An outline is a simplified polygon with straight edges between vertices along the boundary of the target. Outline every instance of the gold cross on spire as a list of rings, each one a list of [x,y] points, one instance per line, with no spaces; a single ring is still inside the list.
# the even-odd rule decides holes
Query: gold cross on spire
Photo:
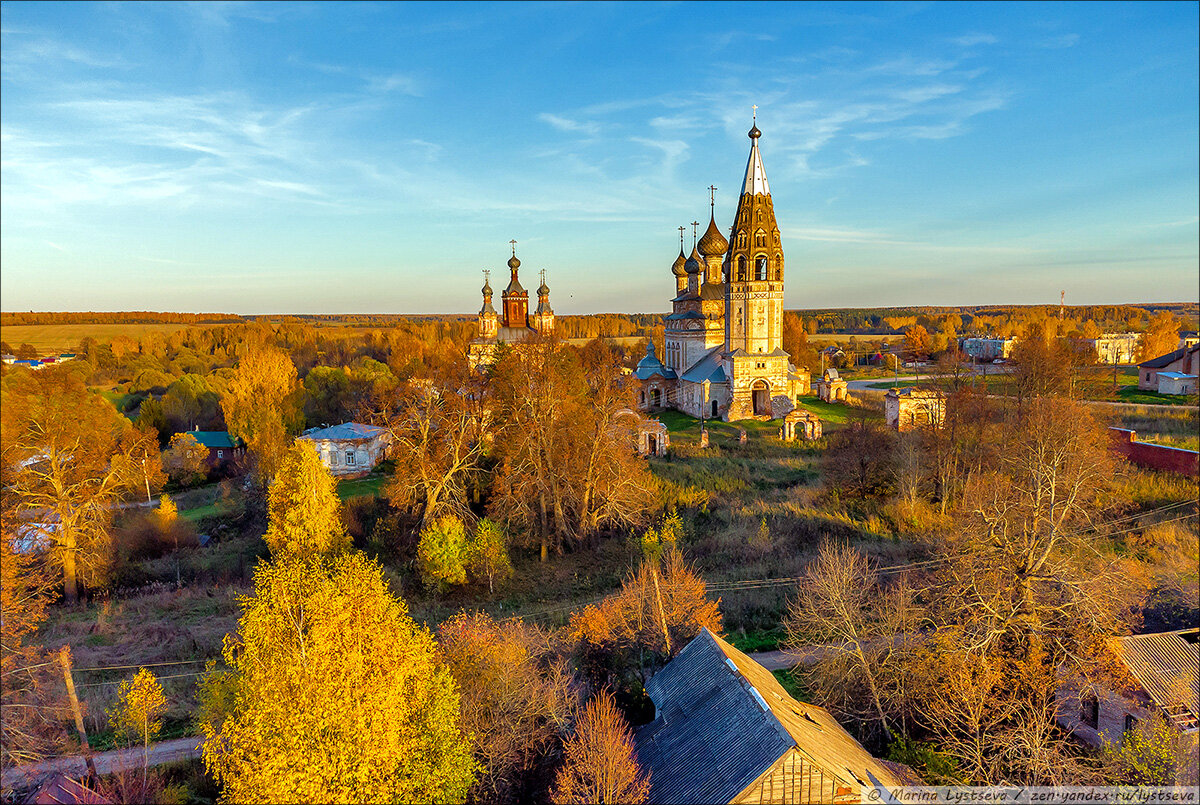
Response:
[[[515,256],[515,246],[517,242],[515,239],[514,240],[510,240],[510,242],[512,249],[513,256]]]
[[[541,285],[544,286],[545,284],[545,270],[541,269],[539,273],[540,275]]]
[[[489,284],[490,282],[490,270],[485,269],[483,271],[485,278],[485,284]]]
[[[700,225],[698,221],[692,221],[691,225],[693,229],[693,244],[695,249],[697,239],[698,227]]]
[[[684,239],[685,227],[681,225],[678,229],[680,233],[680,241],[681,251],[682,253],[684,243]]]
[[[756,122],[756,114],[758,108],[760,108],[756,105],[752,105],[753,115],[753,122]]]
[[[715,208],[715,193],[718,188],[712,185],[707,188],[710,190],[710,209]]]

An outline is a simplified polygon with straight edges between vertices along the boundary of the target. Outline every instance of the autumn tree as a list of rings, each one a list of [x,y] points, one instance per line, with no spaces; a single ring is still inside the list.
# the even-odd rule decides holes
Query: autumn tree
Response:
[[[268,527],[263,537],[274,557],[333,555],[349,549],[352,543],[341,518],[341,502],[337,495],[335,480],[321,461],[312,444],[297,440],[283,456],[277,473],[268,490]]]
[[[497,404],[498,429],[495,442],[498,465],[492,490],[491,513],[514,530],[530,534],[544,561],[550,550],[561,552],[565,545],[578,546],[595,538],[601,528],[635,526],[642,521],[652,500],[648,468],[635,456],[631,390],[625,383],[617,355],[606,345],[596,340],[578,352],[550,339],[541,339],[502,352],[490,373]]]
[[[1138,722],[1134,729],[1125,731],[1118,742],[1104,742],[1103,757],[1105,774],[1111,784],[1153,786],[1196,785],[1197,764],[1196,741],[1189,741],[1157,712],[1151,718]]]
[[[341,367],[317,366],[312,368],[304,378],[304,415],[309,426],[325,426],[334,425],[349,420],[350,390],[350,377]]]
[[[207,477],[209,450],[204,446],[189,432],[181,432],[172,436],[168,448],[162,455],[163,466],[169,478],[179,486],[186,487],[199,483]]]
[[[1140,336],[1135,360],[1140,363],[1173,351],[1177,348],[1179,341],[1180,324],[1176,316],[1168,310],[1162,310],[1151,318],[1145,330]]]
[[[387,429],[392,439],[391,453],[396,459],[395,472],[384,492],[394,506],[415,511],[425,524],[444,514],[470,519],[469,496],[481,472],[480,462],[487,449],[488,410],[483,379],[457,364],[427,382],[411,381],[397,393],[375,397],[369,419],[375,424]]]
[[[481,774],[470,792],[473,802],[514,803],[542,799],[547,768],[558,758],[561,744],[574,717],[577,705],[570,668],[552,647],[549,634],[518,619],[497,622],[484,613],[462,613],[438,626],[438,638],[444,659],[460,688],[463,730],[472,736]]]
[[[938,550],[948,558],[939,568],[927,594],[937,638],[925,641],[917,708],[923,723],[974,780],[1056,784],[1079,779],[1070,752],[1055,726],[1055,693],[1063,676],[1095,679],[1104,673],[1105,639],[1124,630],[1120,616],[1135,603],[1138,591],[1116,560],[1096,549],[1090,530],[1114,471],[1106,433],[1087,405],[1059,398],[1039,397],[1011,409],[989,437],[1002,446],[963,487],[957,525],[947,531]]]
[[[163,726],[162,717],[166,711],[167,701],[160,683],[147,669],[140,668],[134,677],[121,683],[117,692],[117,702],[107,712],[109,723],[113,729],[118,743],[128,746],[140,743],[143,748],[143,778],[149,771],[149,744],[156,740]]]
[[[427,585],[441,589],[451,585],[464,584],[467,580],[466,565],[469,560],[469,546],[466,530],[461,520],[451,515],[445,515],[427,522],[420,532],[417,550],[417,555],[421,576]]]
[[[30,640],[46,617],[46,608],[54,596],[55,577],[28,548],[27,537],[19,527],[20,521],[15,515],[16,497],[8,492],[7,471],[3,471],[3,488],[0,492],[0,704],[4,713],[0,723],[0,767],[6,770],[15,765],[34,762],[52,753],[61,740],[62,732],[58,718],[61,707],[56,705],[57,695],[50,695],[49,678],[54,669],[46,666],[46,656],[40,646]]]
[[[649,797],[650,777],[638,764],[631,729],[609,692],[603,691],[589,702],[566,745],[563,764],[556,779],[551,801],[557,805],[584,805],[588,803],[645,803]]]
[[[905,359],[909,361],[920,361],[926,359],[932,350],[932,339],[927,329],[919,324],[914,324],[906,329],[904,336],[902,350]]]
[[[89,583],[103,581],[111,550],[109,534],[112,506],[121,494],[142,488],[153,479],[152,489],[161,475],[156,441],[148,431],[138,431],[104,399],[88,391],[77,376],[56,368],[8,376],[3,388],[2,431],[3,460],[10,484],[5,493],[15,496],[15,515],[32,514],[35,522],[51,522],[54,526],[41,529],[51,544],[51,560],[61,569],[66,599],[75,602],[80,578]]]
[[[207,430],[220,429],[223,423],[220,396],[210,385],[205,377],[192,373],[188,373],[171,383],[161,399],[163,416],[169,431],[178,432],[196,429]]]
[[[864,498],[889,494],[893,489],[895,481],[895,434],[864,418],[858,418],[830,436],[829,447],[823,463],[823,473],[827,486],[849,496]]]
[[[433,637],[409,617],[405,604],[390,594],[381,567],[354,551],[330,558],[293,559],[258,564],[253,595],[246,600],[236,636],[227,640],[223,655],[230,671],[212,671],[203,686],[204,762],[229,801],[251,803],[462,802],[476,775],[470,745],[460,728],[460,699],[453,677],[439,662]]]
[[[251,346],[238,363],[236,370],[228,383],[227,393],[221,398],[221,406],[229,433],[244,440],[257,457],[259,478],[264,482],[273,477],[290,443],[289,435],[298,431],[302,424],[299,388],[295,366],[287,354],[275,347]]]
[[[884,587],[862,553],[846,544],[823,542],[816,558],[806,569],[784,623],[789,648],[796,649],[819,643],[827,648],[810,674],[822,704],[837,712],[873,726],[878,733],[887,736],[905,732],[902,721],[908,709],[903,658],[906,640],[914,633],[919,619],[912,588],[902,581]]]
[[[508,552],[507,537],[500,525],[485,517],[477,523],[474,537],[468,547],[467,570],[476,578],[487,578],[490,593],[494,593],[496,580],[503,581],[513,576],[513,568]]]
[[[1011,357],[1013,367],[1012,376],[1019,401],[1040,396],[1080,397],[1085,388],[1085,368],[1096,364],[1095,349],[1084,342],[1058,337],[1047,330],[1043,322],[1035,322],[1026,329],[1015,345]]]
[[[573,615],[569,632],[580,657],[583,670],[596,689],[612,683],[627,684],[632,673],[643,683],[656,670],[664,665],[704,628],[720,632],[721,620],[718,603],[707,599],[704,580],[686,563],[680,551],[669,551],[660,562],[646,561],[629,575],[618,593]]]

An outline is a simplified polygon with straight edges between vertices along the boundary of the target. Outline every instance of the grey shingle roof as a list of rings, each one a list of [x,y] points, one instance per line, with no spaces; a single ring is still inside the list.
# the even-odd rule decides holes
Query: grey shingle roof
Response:
[[[764,712],[744,687],[738,674],[729,668],[711,633],[705,630],[645,686],[658,711],[656,720],[638,729],[635,738],[639,764],[651,774],[650,803],[724,803],[730,801],[785,753],[793,743],[776,720]]]
[[[1109,644],[1131,673],[1155,702],[1169,711],[1185,708],[1190,716],[1190,724],[1193,729],[1200,712],[1200,648],[1197,643],[1197,629],[1114,638]]]
[[[635,737],[639,763],[650,772],[650,803],[697,803],[730,802],[794,747],[804,761],[820,769],[823,777],[834,789],[844,786],[856,790],[861,780],[892,789],[915,774],[902,775],[869,754],[825,709],[792,699],[768,670],[705,629],[665,668],[648,682],[645,689],[656,706],[656,720],[636,730]]]

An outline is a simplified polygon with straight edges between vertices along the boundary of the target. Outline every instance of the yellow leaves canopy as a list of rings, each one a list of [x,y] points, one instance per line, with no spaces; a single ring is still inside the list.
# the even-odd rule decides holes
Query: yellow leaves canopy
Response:
[[[341,504],[336,492],[336,481],[324,466],[316,452],[308,442],[295,442],[284,456],[278,472],[269,489],[268,498],[269,525],[264,537],[274,557],[329,555],[346,551],[350,546],[350,540],[340,516]]]
[[[258,566],[254,597],[247,598],[236,641],[228,641],[224,659],[234,669],[226,684],[209,687],[229,695],[229,714],[222,722],[205,725],[204,763],[224,787],[224,799],[233,802],[462,802],[475,774],[469,744],[459,729],[459,695],[451,675],[437,661],[432,636],[412,621],[403,603],[390,595],[380,567],[356,552],[329,559],[279,561]]]

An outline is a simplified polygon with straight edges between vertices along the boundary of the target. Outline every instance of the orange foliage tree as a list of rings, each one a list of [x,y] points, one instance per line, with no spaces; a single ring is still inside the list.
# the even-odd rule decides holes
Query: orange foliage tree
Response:
[[[557,776],[550,800],[557,805],[584,805],[588,803],[645,803],[649,797],[650,776],[638,764],[631,731],[627,722],[618,709],[611,694],[604,690],[589,702],[566,745],[564,762]]]
[[[474,737],[476,757],[483,772],[471,790],[471,799],[481,802],[517,802],[543,799],[546,767],[555,761],[577,707],[569,665],[555,651],[548,634],[517,619],[499,622],[483,613],[463,613],[443,623],[437,631],[443,657],[460,687],[463,729]]]
[[[628,683],[628,675],[634,672],[643,684],[654,670],[664,665],[704,628],[717,633],[722,628],[718,603],[706,598],[705,583],[685,561],[678,550],[667,551],[661,562],[648,560],[627,578],[619,592],[598,604],[590,605],[571,618],[570,633],[580,655],[582,669],[594,687]]]
[[[0,442],[9,483],[5,493],[14,496],[15,514],[30,513],[34,522],[49,524],[40,531],[50,543],[53,560],[61,569],[66,599],[76,601],[80,576],[87,582],[103,582],[111,556],[109,529],[113,505],[123,493],[161,485],[162,473],[156,438],[150,430],[137,430],[104,399],[88,391],[77,375],[56,367],[34,373],[22,372],[6,376],[2,394]]]

